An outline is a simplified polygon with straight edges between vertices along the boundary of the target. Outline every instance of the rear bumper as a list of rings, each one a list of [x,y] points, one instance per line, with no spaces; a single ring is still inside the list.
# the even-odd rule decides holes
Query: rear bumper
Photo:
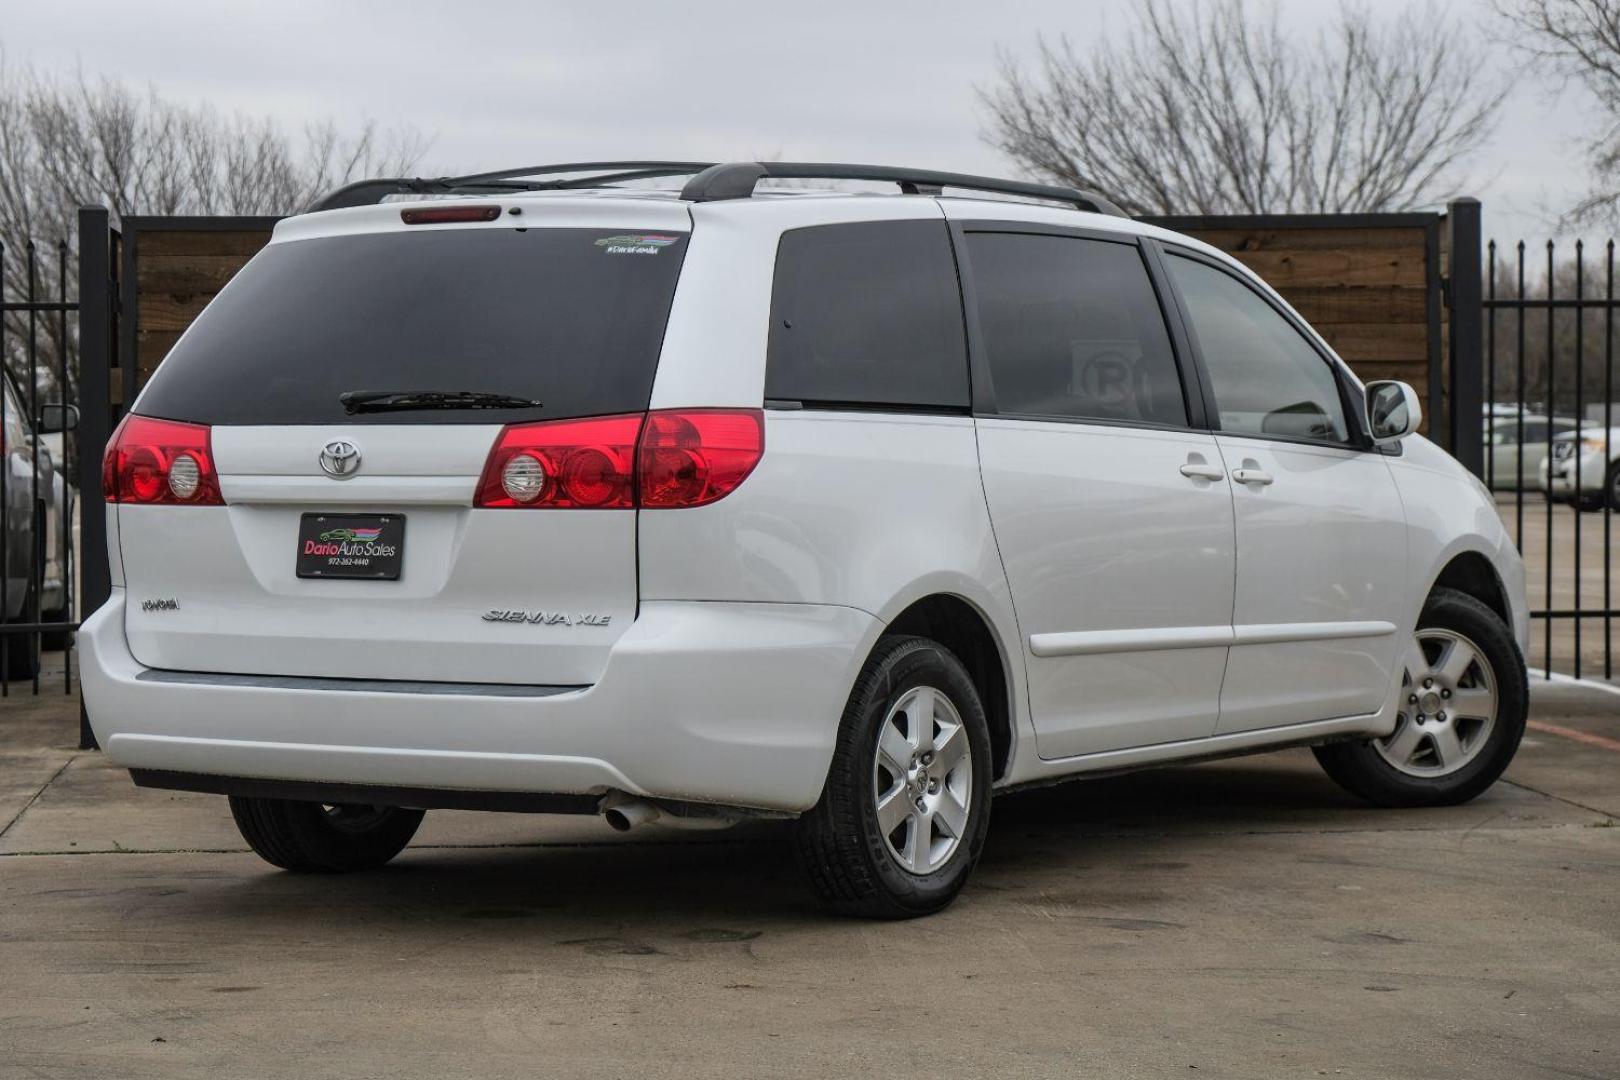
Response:
[[[79,635],[85,704],[98,741],[113,761],[128,768],[161,772],[384,787],[560,794],[597,794],[612,788],[647,796],[794,812],[809,809],[820,795],[849,688],[881,625],[873,616],[848,607],[747,603],[659,602],[644,604],[635,623],[619,640],[598,684],[515,696],[509,688],[447,687],[443,694],[422,683],[364,684],[335,688],[326,680],[161,675],[141,666],[132,656],[123,630],[124,590],[115,588],[113,599],[86,622]]]

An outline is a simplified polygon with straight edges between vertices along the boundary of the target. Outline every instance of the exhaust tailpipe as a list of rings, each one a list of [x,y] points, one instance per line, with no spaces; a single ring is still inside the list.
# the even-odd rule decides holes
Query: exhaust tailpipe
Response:
[[[657,802],[622,792],[615,791],[605,795],[599,804],[599,813],[615,831],[626,832],[638,826],[655,822],[671,828],[706,831],[728,828],[744,820],[741,814],[721,808],[703,805],[665,801]]]
[[[617,797],[609,796],[603,800],[600,813],[609,826],[620,832],[626,832],[637,826],[650,823],[658,819],[660,815],[659,809],[648,801],[622,796]]]

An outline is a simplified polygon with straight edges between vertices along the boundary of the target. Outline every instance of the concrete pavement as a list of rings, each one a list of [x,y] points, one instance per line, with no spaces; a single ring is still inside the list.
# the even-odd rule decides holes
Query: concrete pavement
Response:
[[[1581,687],[1536,687],[1534,729],[1508,779],[1468,807],[1416,812],[1372,810],[1339,793],[1303,750],[1077,784],[999,799],[984,862],[959,904],[938,917],[898,925],[825,918],[809,902],[775,825],[717,834],[613,833],[596,820],[438,812],[399,861],[379,873],[338,878],[278,874],[244,851],[221,798],[139,791],[98,755],[71,751],[76,706],[55,696],[0,705],[0,1077],[822,1077],[851,1075],[1236,1077],[1617,1077],[1620,1064],[1620,696]]]

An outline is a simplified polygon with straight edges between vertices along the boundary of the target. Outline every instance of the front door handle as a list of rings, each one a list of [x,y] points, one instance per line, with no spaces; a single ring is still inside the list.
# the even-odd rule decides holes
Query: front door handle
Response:
[[[1185,477],[1210,481],[1220,481],[1224,475],[1223,471],[1220,467],[1208,464],[1190,462],[1181,466],[1179,471]]]
[[[1239,483],[1256,486],[1267,486],[1274,482],[1272,475],[1262,469],[1254,468],[1240,468],[1232,471],[1232,478]]]

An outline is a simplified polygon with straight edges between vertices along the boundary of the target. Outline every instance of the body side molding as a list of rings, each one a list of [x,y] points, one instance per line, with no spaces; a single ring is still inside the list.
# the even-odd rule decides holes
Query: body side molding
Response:
[[[1258,624],[1239,626],[1206,626],[1036,634],[1028,637],[1030,652],[1037,657],[1052,657],[1282,643],[1389,636],[1396,632],[1395,624],[1384,621]]]

